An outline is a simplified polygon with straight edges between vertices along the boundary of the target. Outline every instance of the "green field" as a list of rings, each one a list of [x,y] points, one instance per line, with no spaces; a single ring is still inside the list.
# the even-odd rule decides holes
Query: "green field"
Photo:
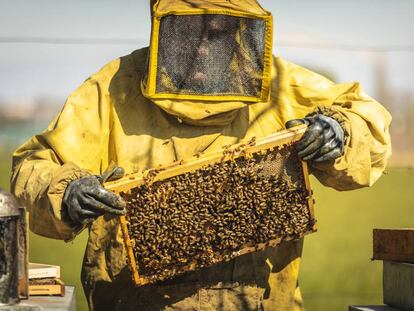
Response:
[[[372,187],[350,192],[338,192],[324,188],[313,179],[313,185],[317,203],[316,207],[319,231],[306,239],[300,279],[307,309],[311,311],[328,310],[346,310],[347,304],[378,304],[382,302],[382,263],[369,260],[372,256],[372,228],[381,228],[414,227],[412,213],[414,206],[414,196],[412,184],[414,179],[414,170],[393,168]]]
[[[312,180],[317,205],[316,209],[318,221],[318,232],[306,238],[300,281],[306,305],[308,311],[324,311],[347,310],[348,304],[380,304],[382,299],[382,287],[381,283],[382,271],[382,263],[370,261],[372,254],[372,229],[379,227],[409,227],[413,226],[412,212],[414,207],[414,194],[412,185],[414,178],[414,170],[394,168],[388,171],[374,187],[350,192],[338,192],[323,187],[316,180]],[[75,285],[77,289],[78,310],[85,310],[86,306],[79,280],[81,263],[87,236],[85,232],[72,243],[50,240],[33,235],[30,236],[30,261],[61,265],[63,278],[66,283]],[[0,155],[0,187],[8,188],[8,183],[10,167],[10,156],[3,152],[3,156]]]

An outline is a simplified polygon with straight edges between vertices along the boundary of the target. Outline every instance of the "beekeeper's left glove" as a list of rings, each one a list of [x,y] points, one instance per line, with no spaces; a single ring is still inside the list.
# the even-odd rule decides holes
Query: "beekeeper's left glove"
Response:
[[[296,148],[300,157],[305,161],[320,162],[331,161],[343,155],[344,151],[344,131],[339,123],[333,118],[321,114],[317,114],[312,116],[301,119],[297,119],[291,120],[286,123],[286,128],[291,128],[305,123],[308,127],[302,138],[296,144]]]

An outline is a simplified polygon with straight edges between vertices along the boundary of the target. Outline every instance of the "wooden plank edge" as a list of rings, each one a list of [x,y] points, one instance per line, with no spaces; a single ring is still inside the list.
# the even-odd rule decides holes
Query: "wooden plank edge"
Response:
[[[28,287],[29,291],[29,296],[65,296],[65,285],[63,284],[42,284],[36,285],[38,284],[30,285],[30,283]]]
[[[414,263],[414,254],[412,253],[405,254],[397,253],[379,253],[377,252],[373,254],[372,260],[391,261],[406,263]]]
[[[126,250],[127,250],[128,263],[134,281],[136,285],[144,285],[146,284],[140,276],[138,271],[138,267],[135,258],[131,241],[129,236],[126,217],[124,216],[120,216],[120,221],[121,229],[123,236]]]
[[[400,309],[398,309],[394,307],[391,307],[387,305],[367,305],[363,306],[359,305],[350,305],[348,310],[351,311],[403,311]]]
[[[314,206],[315,202],[313,197],[313,193],[310,182],[309,175],[308,165],[306,161],[301,160],[303,176],[304,178],[305,186],[308,192],[308,206],[311,218],[316,221],[315,222],[312,229],[314,233],[315,232],[317,231],[317,226],[315,214],[315,208]]]
[[[390,232],[395,232],[393,231],[400,232],[409,232],[413,234],[414,234],[414,228],[406,227],[404,228],[374,228],[373,230],[374,234],[376,232],[380,233],[385,232],[383,233]]]

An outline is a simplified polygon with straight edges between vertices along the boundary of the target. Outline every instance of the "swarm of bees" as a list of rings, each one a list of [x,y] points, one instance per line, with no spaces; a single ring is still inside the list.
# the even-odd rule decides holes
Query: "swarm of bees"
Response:
[[[310,191],[306,188],[301,163],[291,144],[279,148],[275,148],[249,156],[243,156],[202,167],[193,172],[186,173],[163,180],[154,182],[150,181],[121,194],[127,203],[127,211],[128,233],[139,274],[151,283],[173,277],[187,271],[201,268],[233,259],[241,254],[243,249],[260,245],[268,245],[270,241],[281,241],[299,238],[313,230],[315,221],[309,207]],[[284,159],[285,163],[278,165],[278,159]]]

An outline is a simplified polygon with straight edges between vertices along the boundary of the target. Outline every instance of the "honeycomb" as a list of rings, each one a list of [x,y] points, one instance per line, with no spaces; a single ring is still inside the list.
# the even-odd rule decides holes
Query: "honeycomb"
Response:
[[[242,153],[237,157],[223,157],[221,161],[200,167],[194,171],[184,173],[161,180],[154,180],[157,170],[147,176],[142,184],[120,193],[127,203],[126,228],[129,247],[133,257],[130,263],[141,279],[141,283],[152,283],[168,279],[188,271],[202,268],[232,259],[244,253],[275,245],[283,241],[297,239],[314,230],[315,222],[310,204],[310,191],[306,185],[303,164],[298,157],[292,144],[286,144],[251,154]],[[223,154],[235,152],[225,150]]]

